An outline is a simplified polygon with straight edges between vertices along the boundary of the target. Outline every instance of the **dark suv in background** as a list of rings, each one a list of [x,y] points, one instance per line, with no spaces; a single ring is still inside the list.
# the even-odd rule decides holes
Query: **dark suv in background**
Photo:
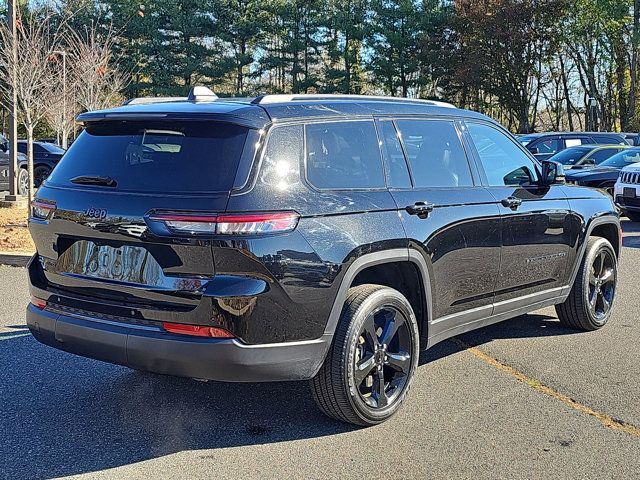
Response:
[[[619,219],[611,199],[595,190],[564,185],[561,168],[552,162],[538,162],[501,126],[485,116],[437,102],[354,96],[279,95],[223,101],[207,90],[195,89],[187,99],[134,101],[123,107],[79,115],[85,129],[40,189],[32,206],[30,229],[38,249],[28,268],[32,299],[27,311],[28,327],[39,341],[65,351],[143,370],[204,379],[250,382],[311,379],[311,390],[320,409],[332,418],[368,426],[388,419],[403,403],[417,367],[419,352],[447,338],[553,304],[563,325],[584,330],[596,330],[608,322],[615,293],[621,240]]]
[[[608,132],[550,132],[546,133],[536,133],[518,136],[517,140],[524,146],[539,160],[545,160],[568,147],[583,145],[610,144],[615,145],[630,145],[623,134]]]
[[[46,179],[65,153],[64,149],[51,143],[40,141],[33,141],[34,165],[34,186],[37,188]],[[25,155],[25,162],[19,166],[22,168],[27,168],[26,160],[27,144],[27,140],[19,140],[17,143],[18,147],[18,151]]]
[[[0,134],[0,191],[9,190],[9,171],[10,159],[9,142],[7,138]],[[17,155],[18,165],[26,164],[27,160],[26,156],[18,151]],[[24,180],[24,174],[22,174],[22,169],[18,173],[18,184],[20,187],[20,182]],[[19,194],[26,195],[26,192],[19,190]],[[28,175],[27,178],[27,190],[28,188]]]

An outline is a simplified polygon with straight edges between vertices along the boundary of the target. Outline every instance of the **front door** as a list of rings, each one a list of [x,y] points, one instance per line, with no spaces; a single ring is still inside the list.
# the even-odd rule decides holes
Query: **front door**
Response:
[[[571,221],[568,201],[561,186],[539,186],[539,166],[502,130],[490,124],[467,121],[467,127],[470,140],[474,147],[485,186],[498,203],[502,219],[502,249],[500,273],[496,284],[494,315],[520,307],[525,303],[533,303],[558,296],[561,290],[569,281],[568,261],[571,250]]]
[[[432,313],[432,334],[441,333],[462,323],[466,323],[491,315],[494,289],[499,270],[500,250],[500,221],[499,210],[493,197],[480,183],[475,165],[468,160],[454,120],[398,119],[378,122],[384,152],[387,181],[399,211],[411,248],[422,253],[430,269]]]

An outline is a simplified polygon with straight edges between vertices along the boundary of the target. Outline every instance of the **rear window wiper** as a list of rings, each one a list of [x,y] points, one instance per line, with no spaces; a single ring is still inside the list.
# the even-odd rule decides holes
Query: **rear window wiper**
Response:
[[[108,176],[88,175],[82,175],[73,178],[70,180],[72,183],[79,184],[94,185],[112,187],[114,187],[118,184],[115,180]]]

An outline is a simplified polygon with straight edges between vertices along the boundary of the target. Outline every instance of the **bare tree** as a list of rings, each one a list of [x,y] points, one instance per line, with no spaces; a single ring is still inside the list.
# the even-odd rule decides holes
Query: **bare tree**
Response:
[[[60,40],[60,26],[54,26],[51,13],[45,11],[31,12],[24,17],[19,12],[17,22],[17,35],[14,39],[6,23],[0,23],[0,72],[2,79],[0,86],[2,101],[6,105],[13,89],[16,91],[18,116],[27,133],[28,178],[28,194],[30,201],[33,197],[33,135],[35,127],[44,119],[46,112],[45,103],[51,96],[53,81],[51,63],[52,55]],[[11,53],[15,41],[18,61],[13,65],[14,58]],[[16,73],[14,82],[8,72],[14,66]],[[22,173],[21,181],[26,181]]]
[[[102,31],[94,23],[86,27],[84,32],[69,31],[67,37],[68,50],[72,85],[76,101],[81,110],[90,111],[109,107],[121,102],[122,98],[120,91],[126,86],[126,77],[116,66],[116,60],[113,56],[112,51],[117,38],[116,34],[110,26],[106,31]]]
[[[66,148],[68,136],[72,133],[74,126],[74,119],[78,112],[78,107],[74,97],[73,85],[68,85],[65,69],[69,69],[68,63],[62,55],[67,56],[66,51],[60,51],[55,53],[56,56],[52,59],[52,73],[53,81],[51,91],[51,96],[47,99],[45,107],[45,119],[48,125],[55,131],[58,143]]]

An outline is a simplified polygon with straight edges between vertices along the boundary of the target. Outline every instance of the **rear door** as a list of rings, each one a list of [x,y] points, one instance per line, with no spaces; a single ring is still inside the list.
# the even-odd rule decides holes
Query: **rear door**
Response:
[[[104,121],[89,123],[37,194],[38,209],[34,209],[30,225],[40,259],[31,266],[32,283],[41,290],[58,293],[60,302],[107,314],[128,317],[154,318],[180,315],[180,320],[199,322],[198,309],[207,281],[214,276],[214,268],[210,239],[213,233],[176,231],[185,225],[155,220],[158,215],[198,215],[224,211],[243,152],[255,150],[244,145],[252,140],[249,129],[241,126],[214,122]]]
[[[559,295],[560,288],[568,283],[567,263],[571,247],[571,224],[569,214],[569,204],[561,186],[538,187],[539,166],[501,129],[491,124],[477,121],[467,121],[468,137],[473,145],[478,162],[482,170],[483,182],[498,203],[502,219],[502,247],[501,266],[495,293],[495,315],[520,306],[522,297],[529,296],[528,301],[541,300]]]
[[[405,119],[379,120],[378,125],[383,148],[389,188],[396,202],[412,248],[421,252],[430,266],[433,315],[433,325],[430,335],[436,335],[456,326],[491,315],[495,282],[499,272],[500,254],[500,222],[499,211],[493,196],[481,186],[474,166],[469,162],[459,135],[458,125],[455,120],[421,118]]]

